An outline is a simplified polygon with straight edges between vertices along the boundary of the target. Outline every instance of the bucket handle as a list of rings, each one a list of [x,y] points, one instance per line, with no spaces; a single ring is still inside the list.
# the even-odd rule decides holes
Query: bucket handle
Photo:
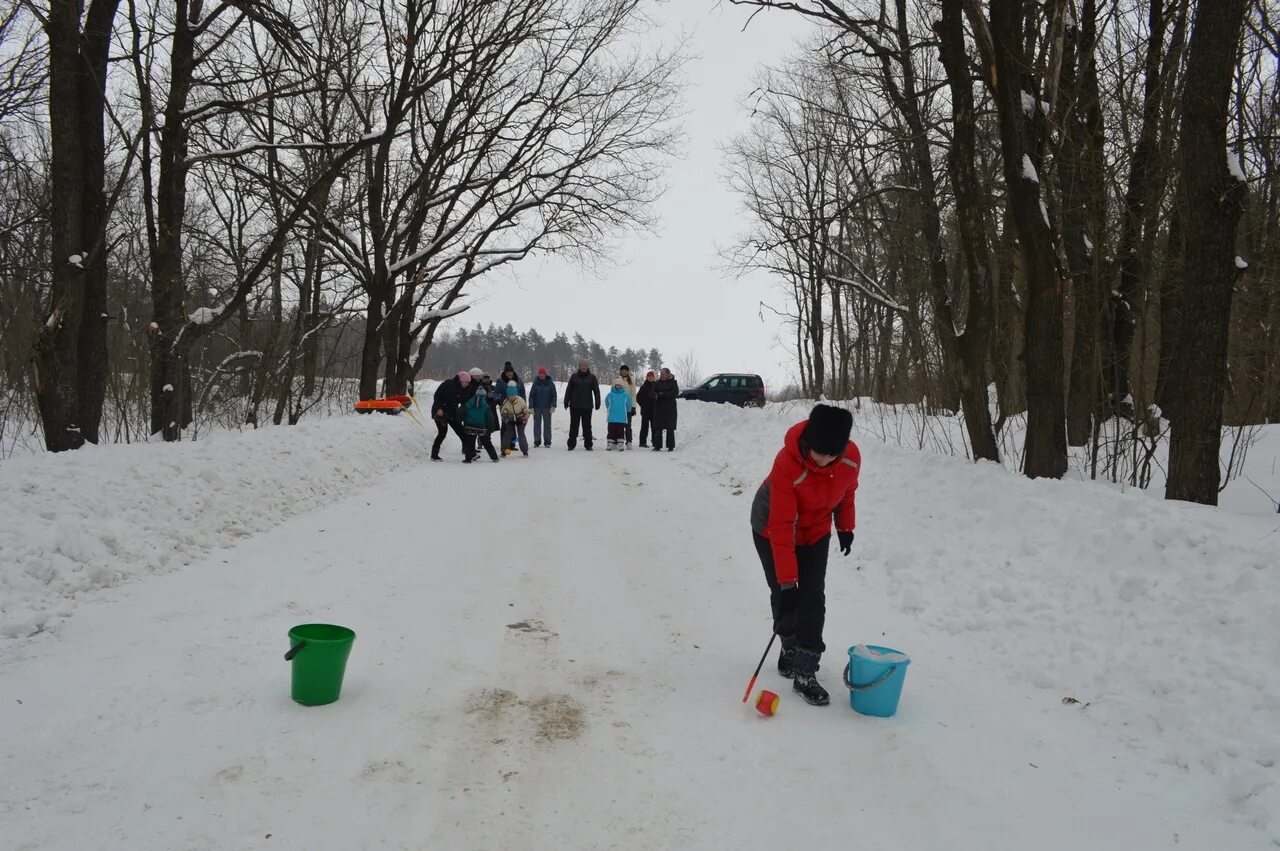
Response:
[[[845,685],[852,691],[866,691],[877,687],[895,673],[898,666],[897,664],[892,664],[878,677],[870,683],[863,685],[854,685],[851,681],[851,662],[846,664],[843,677]]]
[[[293,659],[301,649],[305,646],[306,642],[304,641],[298,641],[284,656],[284,660],[289,661]]]

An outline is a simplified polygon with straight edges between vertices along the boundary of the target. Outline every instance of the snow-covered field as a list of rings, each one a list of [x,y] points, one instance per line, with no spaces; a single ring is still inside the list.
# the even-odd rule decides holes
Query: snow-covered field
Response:
[[[1035,849],[1277,848],[1280,842],[1280,518],[1170,503],[1096,483],[1028,481],[1000,467],[892,446],[857,432],[864,459],[854,556],[830,561],[824,681],[834,696],[830,708],[804,706],[767,665],[760,684],[783,694],[779,717],[764,720],[738,701],[768,636],[767,595],[746,527],[749,500],[801,405],[753,411],[683,402],[677,453],[564,452],[564,412],[557,414],[557,447],[494,464],[461,465],[451,436],[443,464],[425,464],[429,434],[405,417],[344,417],[172,446],[116,447],[5,462],[0,481],[0,626],[0,705],[0,845],[6,848],[359,848],[700,849],[704,848]],[[311,620],[345,623],[358,633],[341,702],[307,709],[288,700],[287,628]],[[899,715],[878,720],[853,714],[839,680],[846,647],[865,641],[899,648],[913,657]]]

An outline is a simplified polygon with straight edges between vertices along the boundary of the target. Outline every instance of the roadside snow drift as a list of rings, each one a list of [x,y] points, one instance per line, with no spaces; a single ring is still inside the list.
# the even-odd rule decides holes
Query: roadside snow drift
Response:
[[[426,456],[425,432],[405,416],[399,417],[409,428],[389,426],[382,417],[346,416],[332,419],[305,421],[294,427],[218,433],[193,443],[90,446],[76,452],[12,458],[0,465],[0,637],[22,637],[53,627],[94,590],[183,567],[212,551],[274,527],[286,519],[376,487],[389,474]]]

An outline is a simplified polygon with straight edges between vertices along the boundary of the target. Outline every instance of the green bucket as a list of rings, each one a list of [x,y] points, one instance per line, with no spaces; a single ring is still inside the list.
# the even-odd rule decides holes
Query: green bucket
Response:
[[[346,664],[355,636],[354,631],[345,627],[326,624],[304,624],[289,629],[290,649],[284,658],[292,661],[292,699],[301,704],[311,706],[333,703],[339,699]]]

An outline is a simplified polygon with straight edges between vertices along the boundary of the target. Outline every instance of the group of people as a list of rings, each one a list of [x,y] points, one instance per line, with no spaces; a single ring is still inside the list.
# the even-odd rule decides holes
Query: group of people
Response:
[[[552,437],[552,414],[558,405],[558,388],[545,368],[540,368],[528,389],[508,360],[496,381],[480,368],[460,372],[438,385],[431,405],[438,432],[432,446],[431,461],[442,461],[440,450],[451,428],[462,442],[464,463],[471,463],[483,449],[494,462],[517,451],[528,457],[527,422],[533,421],[534,448],[550,448]],[[608,393],[602,398],[600,383],[585,360],[568,379],[562,404],[570,415],[567,449],[575,450],[580,434],[586,451],[593,451],[592,414],[604,405],[607,411],[607,450],[630,450],[633,445],[633,420],[638,412],[641,419],[639,445],[647,449],[652,431],[652,450],[674,450],[679,386],[668,368],[647,372],[644,381],[637,387],[626,364],[620,367]],[[492,433],[501,431],[501,452],[493,445]]]

